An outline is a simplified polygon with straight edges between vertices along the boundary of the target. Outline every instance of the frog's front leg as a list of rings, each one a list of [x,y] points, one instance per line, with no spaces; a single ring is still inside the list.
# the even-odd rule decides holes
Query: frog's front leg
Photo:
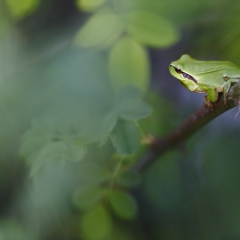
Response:
[[[216,102],[218,99],[218,93],[215,88],[208,88],[207,91],[207,96],[209,101],[212,102]]]
[[[213,105],[212,103],[217,101],[218,97],[218,91],[217,93],[216,89],[212,88],[210,88],[206,90],[207,96],[204,97],[204,101],[207,106],[211,109],[213,109]]]

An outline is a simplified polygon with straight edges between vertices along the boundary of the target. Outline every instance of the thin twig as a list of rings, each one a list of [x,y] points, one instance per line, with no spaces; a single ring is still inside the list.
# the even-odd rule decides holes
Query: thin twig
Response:
[[[134,167],[135,170],[141,171],[145,169],[158,159],[158,158],[169,150],[174,148],[185,142],[189,137],[197,132],[201,128],[215,118],[223,113],[236,106],[236,101],[230,95],[227,100],[227,106],[224,102],[223,97],[217,102],[213,104],[212,108],[205,104],[197,111],[192,115],[175,130],[165,137],[161,138],[157,138],[151,145],[149,150],[138,162]]]

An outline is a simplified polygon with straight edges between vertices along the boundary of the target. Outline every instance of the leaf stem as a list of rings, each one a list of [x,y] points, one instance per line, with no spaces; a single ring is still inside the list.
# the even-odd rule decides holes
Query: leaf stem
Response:
[[[118,174],[120,170],[122,165],[122,161],[119,161],[116,166],[113,173],[111,180],[109,184],[109,193],[111,191],[114,185],[116,177]]]

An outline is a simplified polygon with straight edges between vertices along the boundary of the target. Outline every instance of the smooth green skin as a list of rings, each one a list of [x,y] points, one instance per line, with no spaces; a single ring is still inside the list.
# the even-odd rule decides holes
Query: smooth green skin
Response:
[[[226,96],[232,84],[238,82],[240,79],[240,69],[234,64],[228,61],[200,61],[193,58],[186,54],[183,54],[179,60],[174,61],[170,64],[169,69],[170,73],[175,77],[189,90],[194,92],[203,93],[207,93],[208,98],[210,102],[216,102],[218,99],[218,93],[223,92],[225,103],[226,101]],[[192,77],[194,79],[188,79]]]

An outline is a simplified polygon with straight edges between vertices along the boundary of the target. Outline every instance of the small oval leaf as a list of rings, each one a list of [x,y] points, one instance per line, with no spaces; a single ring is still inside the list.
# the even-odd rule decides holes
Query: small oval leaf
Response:
[[[135,218],[137,213],[137,204],[134,198],[129,194],[125,192],[118,190],[112,190],[109,195],[109,201],[115,213],[121,218],[125,220],[131,220]]]
[[[176,30],[172,24],[166,19],[155,14],[155,13],[148,11],[139,10],[130,13],[126,18],[127,20],[127,32],[138,41],[144,44],[154,47],[166,47],[171,45],[175,43],[178,39],[178,34]]]
[[[92,47],[100,47],[102,48],[107,47],[116,41],[121,34],[124,28],[123,27],[123,23],[120,17],[116,14],[110,11],[103,11],[101,12],[95,13],[86,23],[80,30],[77,34],[74,40],[74,44],[81,47],[85,48]]]
[[[141,90],[146,91],[148,86],[149,78],[149,67],[148,56],[145,48],[129,37],[124,37],[113,47],[110,53],[109,73],[110,75],[112,84],[115,90],[118,90],[123,87],[130,84],[139,87]]]
[[[109,235],[111,231],[112,227],[112,224],[110,216],[106,209],[104,208],[102,204],[98,204],[89,211],[84,214],[82,218],[80,223],[81,231],[85,237],[84,239],[95,240],[102,240],[106,239]]]
[[[147,117],[151,114],[152,110],[151,106],[147,104],[147,103],[140,99],[132,99],[127,101],[126,101],[121,104],[118,110],[119,110],[119,113],[120,117],[126,120],[133,121],[137,121]]]

